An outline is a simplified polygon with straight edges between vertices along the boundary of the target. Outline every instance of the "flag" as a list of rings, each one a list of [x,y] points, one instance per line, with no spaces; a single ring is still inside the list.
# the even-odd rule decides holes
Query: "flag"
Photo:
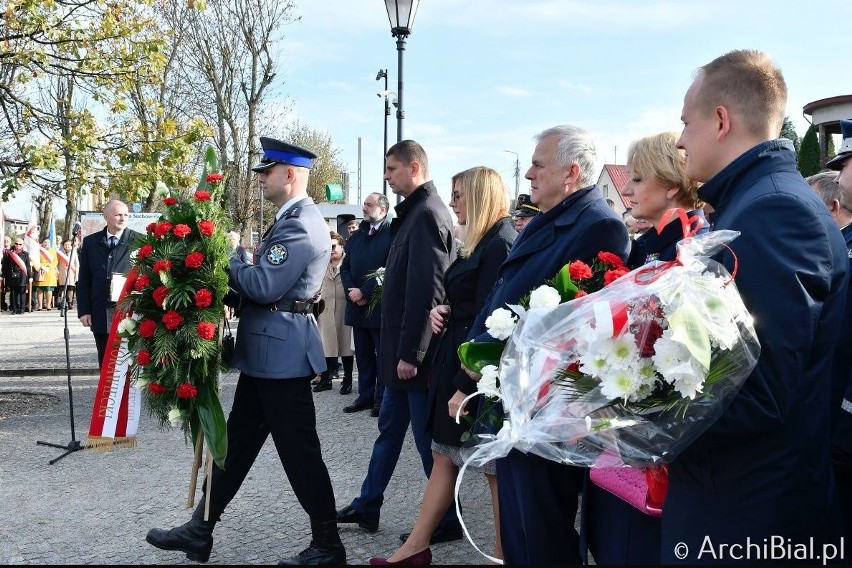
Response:
[[[0,203],[0,227],[3,230],[0,230],[0,236],[5,236],[5,215],[2,203]],[[4,248],[0,245],[0,259],[1,261],[4,254]]]
[[[55,217],[52,216],[50,221],[48,235],[50,242],[49,249],[54,250],[56,249],[56,238],[55,221]]]
[[[40,269],[40,248],[39,235],[40,231],[38,223],[37,214],[34,207],[31,211],[31,215],[24,238],[24,249],[28,252],[31,264],[35,270]]]

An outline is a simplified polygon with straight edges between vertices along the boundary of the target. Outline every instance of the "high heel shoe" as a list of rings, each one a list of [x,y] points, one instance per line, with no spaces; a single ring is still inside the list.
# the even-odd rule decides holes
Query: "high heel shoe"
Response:
[[[369,559],[369,565],[431,565],[432,557],[431,549],[427,548],[426,549],[413,555],[401,560],[392,562],[385,558],[374,557]]]

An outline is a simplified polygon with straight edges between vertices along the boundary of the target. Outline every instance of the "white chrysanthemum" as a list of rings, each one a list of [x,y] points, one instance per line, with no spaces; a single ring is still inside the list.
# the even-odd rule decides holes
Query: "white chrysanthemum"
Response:
[[[168,413],[168,419],[171,425],[175,427],[182,425],[182,415],[181,410],[173,406]]]
[[[589,351],[580,356],[579,363],[580,363],[579,370],[585,374],[597,377],[601,377],[608,371],[609,367],[606,354]]]
[[[629,398],[629,402],[638,402],[643,400],[651,394],[657,385],[658,377],[650,358],[640,358],[638,362],[634,367],[634,372],[636,373],[637,387],[634,392]]]
[[[675,368],[682,363],[691,359],[691,355],[689,351],[682,343],[672,340],[672,331],[668,329],[663,331],[662,335],[654,344],[655,353],[652,357],[654,365],[657,370],[666,380],[670,382],[669,377],[670,370]]]
[[[691,362],[686,362],[676,368],[671,369],[666,377],[677,391],[685,398],[694,399],[697,394],[702,391],[706,374],[700,366]]]
[[[136,331],[137,327],[137,321],[131,317],[127,317],[118,323],[117,331],[120,335],[125,336],[133,335]]]
[[[379,286],[383,285],[383,282],[385,274],[386,269],[385,267],[381,267],[375,270],[375,279],[376,281]]]
[[[610,353],[610,366],[624,368],[634,365],[639,356],[638,349],[636,345],[634,335],[626,333],[618,337],[604,342]]]
[[[477,391],[485,394],[488,396],[493,396],[492,392],[498,392],[498,367],[491,365],[487,365],[482,368],[480,380],[477,383]]]
[[[512,334],[516,324],[517,319],[510,311],[503,308],[498,308],[493,311],[491,315],[486,318],[485,323],[488,333],[496,339],[501,340],[508,339]]]
[[[632,369],[628,367],[611,368],[606,374],[601,377],[601,393],[610,400],[621,399],[627,400],[634,392],[640,386]]]
[[[529,308],[531,309],[552,308],[560,304],[561,300],[559,292],[555,289],[546,285],[541,285],[530,293]]]

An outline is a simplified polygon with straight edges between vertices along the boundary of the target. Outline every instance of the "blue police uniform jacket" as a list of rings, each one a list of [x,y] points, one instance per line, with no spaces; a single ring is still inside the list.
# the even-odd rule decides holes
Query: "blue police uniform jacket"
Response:
[[[834,444],[848,453],[852,455],[852,225],[847,225],[842,231],[846,244],[849,263],[849,271],[847,275],[847,296],[845,316],[843,326],[836,350],[834,361],[834,379],[837,384],[835,388],[842,392],[840,403],[835,407],[838,413],[837,424],[834,434]]]
[[[281,300],[307,300],[315,297],[321,286],[331,252],[328,226],[312,199],[306,198],[297,202],[283,213],[267,232],[258,247],[253,265],[245,264],[237,258],[232,258],[229,268],[229,286],[238,292],[241,298],[241,313],[235,348],[234,366],[250,376],[269,379],[283,379],[313,376],[326,370],[323,346],[314,315],[272,309],[268,306]]]
[[[376,280],[364,278],[367,274],[386,265],[391,243],[390,223],[387,217],[378,224],[376,234],[370,235],[371,224],[367,221],[361,221],[358,230],[347,239],[344,248],[345,254],[340,267],[341,279],[346,296],[345,325],[380,329],[381,319],[381,310],[377,308],[369,315],[367,314],[370,301],[376,287]],[[359,288],[368,303],[362,307],[347,299],[349,288]]]
[[[753,318],[761,349],[757,365],[722,416],[669,465],[669,488],[662,519],[661,561],[666,564],[685,561],[676,556],[678,543],[685,543],[691,552],[686,562],[731,562],[731,557],[696,556],[707,536],[715,543],[744,544],[747,536],[755,543],[776,536],[806,542],[811,535],[818,541],[833,529],[833,483],[830,467],[831,358],[843,316],[847,248],[827,209],[798,173],[792,142],[781,139],[762,143],[740,156],[700,188],[699,194],[717,213],[714,230],[736,229],[741,234],[729,245],[737,257],[736,285]],[[727,249],[717,258],[732,272],[734,257]]]
[[[483,310],[479,312],[468,336],[468,340],[485,341],[497,341],[486,332],[485,320],[496,309],[511,304],[517,304],[520,298],[555,275],[566,263],[577,260],[590,261],[601,251],[607,251],[617,255],[623,260],[627,258],[629,247],[629,238],[623,221],[604,200],[600,191],[594,185],[573,193],[548,212],[537,215],[520,234],[498,272],[496,281]]]

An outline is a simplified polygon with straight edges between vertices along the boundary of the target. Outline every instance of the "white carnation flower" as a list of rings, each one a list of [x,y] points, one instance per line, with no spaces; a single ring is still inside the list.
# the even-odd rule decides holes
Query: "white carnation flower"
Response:
[[[477,391],[490,396],[494,396],[490,393],[498,391],[498,367],[491,365],[485,365],[481,371],[481,377],[477,384]]]
[[[547,285],[542,285],[531,292],[530,296],[529,305],[530,309],[552,308],[560,304],[561,300],[561,296],[557,290]]]
[[[168,419],[171,425],[175,427],[182,425],[182,415],[181,410],[173,406],[168,413]]]
[[[484,321],[489,334],[496,339],[501,340],[507,339],[512,335],[517,319],[510,311],[503,308],[498,308]]]

